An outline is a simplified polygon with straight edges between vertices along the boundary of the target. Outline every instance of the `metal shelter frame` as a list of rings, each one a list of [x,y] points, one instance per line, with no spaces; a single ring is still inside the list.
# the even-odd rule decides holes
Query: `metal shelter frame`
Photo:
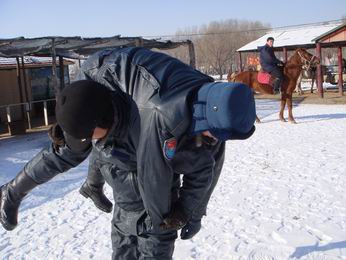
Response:
[[[338,77],[339,75],[338,82],[338,87],[340,96],[344,95],[343,94],[343,63],[342,48],[346,46],[346,23],[345,23],[313,39],[316,43],[316,56],[320,58],[322,57],[321,50],[323,48],[338,48]],[[322,73],[321,64],[319,64],[317,68],[317,85],[320,92],[320,96],[323,97],[323,89],[322,85],[323,77]]]
[[[23,71],[23,75],[25,78],[25,68],[23,60],[23,56],[33,56],[52,57],[52,72],[54,89],[59,92],[64,86],[64,80],[60,79],[60,86],[57,86],[57,69],[56,58],[59,57],[59,65],[61,72],[59,77],[63,77],[63,58],[79,59],[85,59],[90,55],[102,49],[130,46],[139,46],[152,49],[153,48],[165,50],[176,48],[183,45],[188,46],[190,59],[190,64],[194,69],[196,65],[195,52],[193,43],[189,40],[176,42],[170,41],[163,41],[152,39],[145,39],[141,37],[126,37],[116,36],[103,38],[101,37],[96,38],[68,37],[53,36],[51,37],[27,38],[21,37],[10,39],[0,39],[0,57],[15,57],[17,61],[17,70],[18,86],[21,94],[21,70]],[[22,63],[18,62],[21,57]],[[23,102],[22,95],[21,96],[21,102]]]
[[[80,62],[81,59],[85,59],[90,55],[101,50],[111,48],[137,46],[151,49],[153,48],[163,50],[173,49],[182,46],[187,46],[189,52],[190,64],[194,69],[196,66],[196,62],[194,45],[190,40],[173,42],[174,41],[164,41],[153,39],[145,39],[141,37],[122,37],[119,35],[110,37],[84,38],[79,36],[71,37],[52,36],[35,38],[27,38],[21,37],[9,39],[0,39],[0,57],[12,58],[16,58],[17,84],[19,89],[20,99],[20,103],[31,103],[28,99],[26,75],[25,71],[24,56],[52,57],[52,79],[55,92],[58,93],[64,88],[64,58],[76,59]],[[58,58],[58,65],[60,69],[60,86],[58,86],[57,71],[57,56]],[[21,108],[22,118],[24,118],[25,110]],[[24,88],[25,92],[23,93],[22,80],[24,83]],[[26,115],[28,117],[29,110],[27,108]]]

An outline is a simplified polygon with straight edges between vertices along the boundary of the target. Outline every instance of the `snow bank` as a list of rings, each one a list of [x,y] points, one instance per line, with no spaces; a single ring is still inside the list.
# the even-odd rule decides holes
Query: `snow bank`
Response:
[[[209,205],[208,216],[203,219],[203,228],[197,236],[189,241],[177,240],[174,260],[206,259],[346,259],[346,148],[346,106],[338,105],[301,105],[293,109],[298,125],[278,121],[277,111],[279,104],[274,101],[261,100],[257,102],[258,112],[264,123],[258,125],[254,136],[248,140],[228,142],[226,160],[220,180]],[[111,215],[103,213],[96,209],[90,201],[83,198],[78,194],[78,189],[86,177],[87,162],[78,167],[35,189],[24,201],[20,210],[20,224],[13,232],[7,232],[0,228],[0,259],[109,259],[111,255],[110,228]],[[0,141],[0,184],[9,181],[22,166],[48,142],[46,134],[34,134],[26,136]],[[107,196],[111,198],[111,189],[106,187]]]

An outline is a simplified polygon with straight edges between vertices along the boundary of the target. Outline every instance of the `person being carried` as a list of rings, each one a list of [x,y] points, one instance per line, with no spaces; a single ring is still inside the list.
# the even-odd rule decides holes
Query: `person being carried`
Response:
[[[248,139],[255,131],[254,123],[256,114],[253,93],[249,87],[240,83],[230,83],[214,82],[212,78],[167,55],[142,48],[130,47],[104,50],[93,55],[83,64],[77,81],[64,88],[57,98],[56,111],[57,124],[51,132],[53,142],[49,147],[45,148],[26,164],[23,170],[10,182],[1,186],[0,197],[0,221],[5,229],[12,230],[17,226],[18,208],[24,197],[35,187],[48,181],[56,175],[77,166],[90,155],[89,174],[80,192],[87,197],[91,194],[103,195],[102,188],[105,181],[112,187],[114,201],[111,239],[112,237],[113,259],[172,259],[177,230],[186,228],[181,235],[187,238],[199,231],[201,220],[224,163],[225,140]],[[108,211],[112,208],[107,202],[93,201],[104,210]],[[184,176],[180,184],[180,175]]]
[[[271,74],[275,79],[273,86],[274,94],[278,94],[279,93],[281,89],[281,85],[283,81],[284,77],[282,70],[283,69],[279,67],[279,65],[284,66],[284,62],[276,58],[273,47],[274,43],[274,38],[272,37],[268,37],[265,45],[257,48],[260,52],[260,64],[262,68],[262,70]]]

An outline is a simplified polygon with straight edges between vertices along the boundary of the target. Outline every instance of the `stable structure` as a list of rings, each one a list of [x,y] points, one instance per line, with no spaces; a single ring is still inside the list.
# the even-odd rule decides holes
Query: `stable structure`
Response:
[[[26,115],[30,129],[30,118],[31,104],[35,102],[29,94],[24,92],[28,90],[26,69],[31,66],[24,61],[30,59],[38,59],[29,56],[44,57],[50,57],[51,71],[51,85],[53,86],[54,94],[59,92],[64,88],[65,82],[64,77],[66,68],[64,58],[75,59],[79,61],[86,58],[97,51],[110,48],[134,46],[159,49],[164,50],[172,49],[181,46],[187,46],[189,51],[190,61],[190,65],[195,68],[196,63],[194,46],[190,40],[176,42],[168,41],[164,41],[153,39],[145,39],[141,37],[121,37],[120,35],[111,37],[83,38],[78,36],[74,37],[65,37],[55,36],[35,38],[27,38],[21,37],[10,39],[0,39],[0,57],[13,58],[12,61],[15,61],[16,79],[16,83],[12,82],[11,86],[19,90],[20,102],[16,104],[2,104],[0,101],[0,108],[5,105],[7,116],[7,122],[9,126],[14,125],[19,126],[11,121],[11,114],[10,107],[21,106],[22,114],[22,118],[24,118],[24,105],[27,112]],[[47,110],[46,103],[51,99],[39,100],[43,102],[45,119],[45,124],[48,124]],[[3,88],[0,81],[0,89]],[[60,76],[60,85],[58,78]],[[4,121],[2,115],[1,119]]]
[[[0,86],[1,92],[0,101],[0,105],[26,102],[30,100],[35,101],[54,97],[54,90],[52,87],[51,77],[52,67],[52,58],[46,57],[41,57],[25,56],[20,58],[21,63],[24,64],[25,71],[24,69],[18,75],[17,70],[17,58],[4,58],[0,57]],[[63,70],[64,74],[60,74],[60,67],[57,68],[57,72],[59,80],[66,84],[69,83],[69,72],[68,65],[75,64],[70,60],[63,59]],[[14,88],[14,86],[19,85],[19,79],[22,86],[26,88]]]
[[[48,116],[54,113],[55,97],[55,93],[52,78],[52,58],[46,57],[38,57],[26,56],[19,58],[0,58],[0,123],[8,123],[10,133],[25,131],[23,122],[27,117],[28,128],[31,128],[31,119],[41,115],[43,110],[45,115],[45,122],[48,126]],[[57,68],[58,81],[63,84],[68,84],[70,80],[69,75],[69,65],[75,64],[72,61],[64,59],[63,64],[64,69],[60,72],[60,67]],[[18,67],[17,59],[21,65],[21,68]]]
[[[342,48],[346,46],[346,22],[337,27],[332,29],[317,37],[313,39],[316,43],[316,53],[318,57],[321,57],[321,48],[338,48],[338,84],[339,94],[343,96],[343,63]],[[323,90],[322,85],[322,79],[321,64],[319,64],[317,70],[317,83],[319,87]]]
[[[47,57],[51,57],[55,61],[58,56],[59,58],[59,65],[62,61],[62,58],[80,59],[84,59],[97,51],[109,48],[123,47],[128,46],[139,46],[152,49],[153,48],[166,50],[175,48],[184,45],[188,46],[190,57],[190,65],[195,68],[195,53],[193,44],[190,40],[177,42],[167,41],[163,41],[152,39],[145,39],[141,37],[125,37],[117,36],[102,38],[83,38],[78,36],[74,37],[66,37],[55,36],[51,37],[29,38],[28,39],[22,37],[11,39],[0,39],[0,57],[21,57],[30,55]],[[56,75],[55,70],[56,70],[55,63],[53,62],[53,75]]]
[[[330,22],[328,23],[321,23],[305,26],[286,27],[281,29],[277,29],[269,31],[261,37],[245,45],[237,50],[239,57],[239,70],[243,70],[242,57],[242,53],[246,53],[257,52],[258,47],[264,45],[268,37],[274,37],[275,41],[274,46],[274,50],[283,52],[284,60],[286,63],[288,51],[292,51],[298,48],[316,49],[316,56],[322,60],[321,48],[340,47],[346,46],[344,36],[346,25],[339,22]],[[318,75],[317,86],[320,97],[323,97],[322,77],[321,68],[321,63],[318,67]],[[342,95],[342,81],[339,85],[340,92]],[[339,52],[341,53],[341,62],[342,60],[342,48]],[[339,73],[342,73],[342,69],[339,68]],[[342,80],[342,76],[338,78]]]

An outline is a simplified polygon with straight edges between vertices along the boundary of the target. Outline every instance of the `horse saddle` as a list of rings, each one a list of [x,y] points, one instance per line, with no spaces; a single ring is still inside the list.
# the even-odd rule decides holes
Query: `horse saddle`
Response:
[[[266,84],[271,85],[272,83],[271,75],[268,73],[264,71],[259,71],[257,77],[257,81],[262,84]]]

